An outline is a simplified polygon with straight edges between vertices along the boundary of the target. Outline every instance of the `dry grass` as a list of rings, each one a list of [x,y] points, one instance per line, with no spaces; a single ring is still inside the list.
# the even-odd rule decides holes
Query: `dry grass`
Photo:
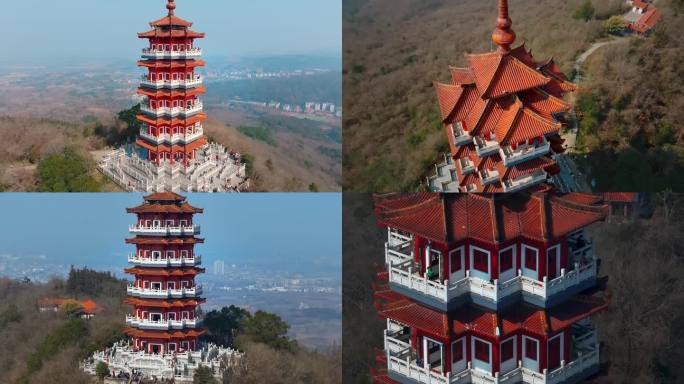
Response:
[[[378,0],[374,1],[352,1],[344,16],[344,84],[345,97],[344,146],[344,188],[360,191],[413,190],[418,188],[423,176],[432,171],[432,165],[448,147],[439,123],[436,98],[432,86],[434,80],[449,81],[448,65],[465,65],[463,53],[488,51],[492,49],[490,37],[496,19],[496,2],[476,0]],[[585,0],[517,0],[511,2],[511,16],[518,43],[525,42],[539,60],[553,56],[567,73],[571,69],[575,56],[603,33],[602,21],[579,21],[572,18],[573,11]],[[600,15],[606,14],[619,4],[620,0],[594,1]]]

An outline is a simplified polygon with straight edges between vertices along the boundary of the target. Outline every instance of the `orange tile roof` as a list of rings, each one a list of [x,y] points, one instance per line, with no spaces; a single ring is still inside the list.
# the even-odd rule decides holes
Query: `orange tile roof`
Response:
[[[147,138],[141,137],[136,140],[136,144],[148,150],[155,152],[180,152],[189,153],[203,146],[207,143],[206,137],[201,137],[197,139],[186,145],[178,145],[176,144],[170,147],[166,144],[159,144],[146,142]]]
[[[644,33],[648,31],[654,27],[661,18],[661,15],[658,9],[654,7],[649,7],[636,22],[630,25],[630,28],[640,33]]]
[[[556,114],[569,111],[572,107],[569,103],[546,92],[539,88],[537,88],[519,93],[520,100],[525,106],[546,119],[550,120],[554,118],[553,114]]]
[[[173,268],[157,268],[135,267],[124,269],[125,273],[136,275],[153,276],[182,276],[195,275],[206,272],[204,268],[195,267]]]
[[[463,87],[456,85],[445,84],[437,82],[433,82],[437,95],[443,120],[446,120],[453,110],[462,94],[463,94]]]
[[[469,304],[463,309],[447,313],[426,307],[405,297],[389,300],[378,304],[380,316],[391,319],[408,326],[414,327],[444,339],[468,333],[472,333],[492,339],[498,336],[504,336],[522,330],[542,336],[547,336],[568,328],[580,320],[607,309],[609,302],[602,297],[588,296],[577,296],[560,306],[546,310],[524,303],[510,307],[500,312],[495,312]],[[497,336],[497,327],[499,332]]]
[[[194,97],[194,96],[206,93],[206,88],[202,86],[186,89],[173,90],[165,89],[161,89],[137,88],[137,94],[145,95],[149,97],[159,98],[164,97],[168,97],[172,98],[179,97]]]
[[[187,29],[181,30],[163,30],[155,28],[155,29],[149,31],[138,33],[139,38],[165,37],[177,37],[200,38],[205,38],[205,33],[200,33],[192,31]]]
[[[450,66],[449,68],[452,76],[452,80],[454,84],[459,85],[469,85],[475,83],[475,78],[473,73],[470,68],[459,68]]]
[[[575,230],[604,219],[608,212],[608,205],[581,203],[572,198],[568,199],[561,195],[550,195],[544,192],[531,193],[499,194],[495,195],[479,194],[429,194],[391,195],[375,196],[376,215],[380,224],[406,231],[434,241],[445,243],[459,242],[471,238],[490,243],[498,243],[522,237],[542,241],[546,241],[559,238]]]
[[[207,301],[205,298],[176,299],[171,300],[167,299],[144,299],[133,297],[127,297],[122,301],[126,304],[136,306],[143,306],[165,308],[173,308],[194,307]]]
[[[154,126],[167,125],[171,126],[180,125],[186,126],[189,125],[193,125],[198,122],[201,122],[205,120],[207,116],[205,112],[201,112],[186,118],[170,118],[166,117],[152,118],[147,115],[143,114],[139,114],[136,116],[137,120]]]
[[[84,313],[89,314],[93,314],[102,311],[102,308],[94,301],[90,299],[79,301],[74,299],[62,298],[44,298],[39,301],[39,305],[44,306],[49,306],[47,305],[56,306],[60,306],[68,302],[75,302],[81,305]]]
[[[173,331],[154,331],[142,330],[135,328],[130,327],[124,329],[124,333],[132,337],[144,338],[163,339],[190,338],[198,337],[203,334],[207,332],[206,328],[183,330]]]
[[[174,15],[170,15],[149,23],[151,27],[172,26],[190,27],[193,23],[185,20],[181,18]]]
[[[141,236],[136,236],[138,237],[126,239],[126,244],[134,244],[141,245],[145,244],[154,245],[184,245],[193,244],[204,243],[204,239],[200,238],[192,237],[176,237],[170,238],[150,236],[151,237]]]
[[[474,74],[478,89],[484,98],[494,98],[529,89],[542,86],[548,83],[550,79],[534,69],[525,64],[514,56],[498,52],[493,52],[489,53],[465,55]]]
[[[203,209],[194,207],[187,203],[180,204],[143,204],[136,207],[126,209],[127,213],[188,213],[192,214],[199,213],[203,213]]]
[[[181,202],[186,201],[186,197],[182,195],[172,192],[157,192],[143,197],[144,200],[149,202],[153,201],[157,202],[158,201],[163,201],[167,202],[170,201],[177,202]]]
[[[510,167],[504,167],[503,162],[498,164],[498,170],[501,176],[502,180],[513,180],[546,168],[556,164],[555,161],[547,156],[542,156],[520,163]]]
[[[522,103],[518,102],[506,113],[498,123],[495,129],[497,140],[500,144],[505,145],[514,144],[558,132],[562,124],[554,122],[539,115],[530,109],[524,108]]]
[[[162,69],[177,68],[187,68],[202,67],[206,65],[205,60],[197,60],[194,59],[190,60],[141,60],[137,62],[138,66],[142,67]]]

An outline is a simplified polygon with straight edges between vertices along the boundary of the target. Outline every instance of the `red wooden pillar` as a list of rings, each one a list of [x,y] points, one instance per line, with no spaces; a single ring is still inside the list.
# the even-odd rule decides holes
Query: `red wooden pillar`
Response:
[[[499,277],[499,262],[498,251],[499,251],[498,247],[493,247],[495,248],[491,250],[490,259],[490,275],[492,280],[500,278]]]
[[[496,375],[497,372],[500,372],[500,341],[501,341],[499,337],[496,337],[493,343],[492,344],[492,375]]]

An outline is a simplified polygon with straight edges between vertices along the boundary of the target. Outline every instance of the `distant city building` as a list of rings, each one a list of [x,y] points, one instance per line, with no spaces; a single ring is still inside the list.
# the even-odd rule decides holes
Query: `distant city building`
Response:
[[[624,17],[625,20],[629,29],[637,33],[647,33],[659,22],[662,16],[661,16],[660,12],[652,3],[641,0],[631,0],[626,3],[631,6],[630,10]]]
[[[215,261],[213,266],[214,270],[214,275],[224,275],[225,273],[225,265],[224,261],[220,260],[216,260],[218,261]]]

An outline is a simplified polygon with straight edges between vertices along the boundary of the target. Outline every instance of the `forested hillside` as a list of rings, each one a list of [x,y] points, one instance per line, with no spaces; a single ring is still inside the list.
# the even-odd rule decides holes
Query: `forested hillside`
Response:
[[[677,191],[684,191],[684,181],[680,176],[684,170],[684,130],[681,125],[684,120],[684,43],[681,37],[681,29],[684,24],[684,3],[680,0],[662,0],[655,2],[664,18],[647,38],[631,38],[625,44],[612,44],[599,50],[590,57],[585,65],[577,112],[581,115],[579,141],[581,155],[588,158],[578,157],[582,166],[595,182],[595,189],[602,191],[660,191],[668,188]]]
[[[46,284],[0,279],[0,336],[5,346],[0,351],[0,382],[10,384],[91,384],[93,378],[80,372],[78,362],[93,352],[110,345],[123,337],[124,319],[130,308],[122,303],[126,282],[109,274],[86,269],[80,270],[72,269],[67,280],[55,279]],[[205,313],[205,324],[210,330],[202,339],[225,345],[232,345],[247,353],[243,362],[225,375],[223,383],[310,383],[341,384],[340,350],[336,347],[328,351],[310,351],[286,336],[290,326],[277,315],[261,311],[254,313],[233,306]],[[64,303],[57,312],[40,312],[38,302],[45,298],[93,299],[101,309],[92,319],[86,320],[77,316],[78,311]],[[218,383],[211,380],[203,380],[202,384]]]

